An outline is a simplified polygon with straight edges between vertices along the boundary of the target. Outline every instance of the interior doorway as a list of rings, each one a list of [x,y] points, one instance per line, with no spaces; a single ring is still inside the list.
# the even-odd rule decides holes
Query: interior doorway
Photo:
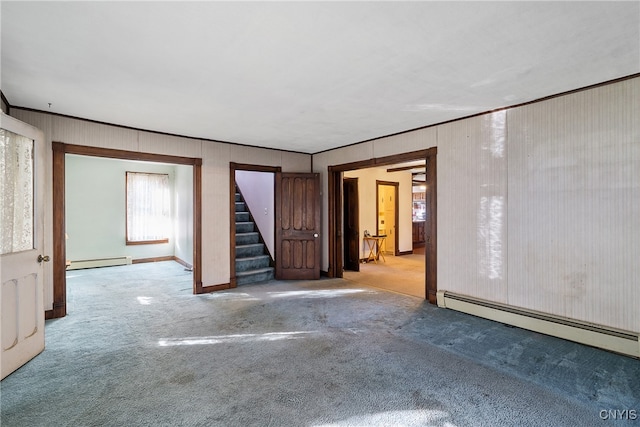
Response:
[[[231,162],[230,167],[230,254],[237,254],[239,247],[239,236],[236,212],[237,207],[235,183],[237,170],[274,173],[274,227],[275,231],[273,256],[274,276],[277,280],[312,280],[320,278],[320,266],[321,258],[320,243],[321,223],[320,219],[321,205],[320,182],[318,173],[302,173],[282,172],[280,167],[273,167],[242,164]],[[235,287],[243,283],[239,278],[238,260],[235,256],[230,256],[230,283],[227,287]],[[271,280],[267,277],[263,281]]]
[[[423,290],[420,294],[431,303],[436,304],[437,280],[437,180],[436,158],[437,151],[436,147],[430,149],[339,165],[329,166],[328,186],[329,258],[329,264],[328,273],[329,277],[344,277],[347,256],[346,252],[348,239],[343,235],[348,228],[344,228],[345,214],[344,208],[345,198],[345,179],[354,177],[354,170],[364,173],[368,170],[388,166],[387,172],[412,169],[416,166],[403,165],[411,162],[424,164],[426,170],[424,171],[426,192],[425,208],[427,220],[423,229],[425,245],[424,255],[413,255],[411,248],[407,251],[402,250],[399,245],[394,241],[394,251],[401,255],[397,259],[403,261],[418,260],[421,273]],[[360,220],[359,227],[378,231],[377,213],[381,211],[376,208],[375,219],[371,226],[366,225]],[[403,269],[412,268],[406,263],[403,267],[398,263],[392,267]],[[395,226],[394,237],[399,235],[400,226]],[[410,226],[406,231],[410,235],[414,234]],[[361,218],[364,207],[360,201]],[[360,183],[360,198],[362,198],[362,183]],[[361,262],[360,271],[362,275],[364,266]],[[412,197],[411,188],[409,188],[409,197]],[[363,234],[363,230],[359,230],[360,238]],[[382,266],[391,267],[390,263]],[[399,280],[397,275],[394,280]],[[376,264],[381,268],[381,264]]]
[[[202,175],[201,171],[202,159],[128,151],[52,142],[53,152],[53,308],[44,313],[47,319],[63,317],[67,315],[66,254],[66,236],[65,201],[66,197],[65,182],[65,163],[67,154],[137,161],[164,163],[192,166],[192,175],[193,188],[192,209],[193,261],[192,265],[193,273],[192,285],[194,294],[210,292],[212,287],[204,287],[202,283]]]
[[[380,236],[385,236],[384,248],[380,248],[386,254],[396,256],[399,254],[399,230],[400,226],[399,217],[399,182],[378,181],[376,183],[376,210],[378,221],[377,234]]]
[[[281,172],[281,168],[230,162],[230,255],[230,282],[227,288],[234,288],[240,285],[271,280],[274,276],[275,260],[275,175]],[[243,208],[238,208],[239,203]]]

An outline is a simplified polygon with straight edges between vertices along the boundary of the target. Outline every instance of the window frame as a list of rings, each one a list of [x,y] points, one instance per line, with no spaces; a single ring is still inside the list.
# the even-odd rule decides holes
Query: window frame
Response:
[[[145,240],[130,240],[129,236],[129,178],[128,180],[129,174],[148,175],[152,175],[167,176],[170,180],[170,175],[166,173],[140,172],[132,171],[126,171],[125,176],[125,242],[126,246],[139,245],[164,244],[169,243],[169,237],[161,239]],[[170,184],[169,187],[170,190]]]

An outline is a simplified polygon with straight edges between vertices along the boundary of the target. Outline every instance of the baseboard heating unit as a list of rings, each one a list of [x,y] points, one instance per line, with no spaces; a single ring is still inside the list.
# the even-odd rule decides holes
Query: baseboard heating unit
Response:
[[[96,259],[71,261],[69,266],[68,266],[67,270],[71,270],[91,268],[102,267],[114,266],[127,265],[132,264],[132,256],[122,256],[120,257],[115,257]]]
[[[544,334],[631,356],[640,359],[640,337],[638,333],[603,327],[597,325],[502,304],[456,294],[445,291],[437,291],[437,298],[438,306],[458,311]]]

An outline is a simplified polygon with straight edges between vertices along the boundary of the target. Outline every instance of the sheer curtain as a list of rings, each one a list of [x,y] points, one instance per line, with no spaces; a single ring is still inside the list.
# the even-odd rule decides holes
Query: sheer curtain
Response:
[[[4,254],[33,249],[34,179],[34,145],[33,140],[0,128],[0,226],[1,230],[0,253]]]
[[[127,186],[127,242],[148,242],[167,241],[171,225],[170,214],[170,199],[169,176],[165,174],[126,172]]]

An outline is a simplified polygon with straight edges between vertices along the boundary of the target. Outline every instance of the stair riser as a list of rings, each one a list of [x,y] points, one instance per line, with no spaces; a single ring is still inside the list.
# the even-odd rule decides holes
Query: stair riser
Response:
[[[250,275],[246,276],[238,277],[236,281],[237,285],[243,285],[252,283],[256,283],[268,281],[274,279],[274,273],[272,269],[271,271],[258,273],[254,275]]]
[[[253,232],[254,230],[254,223],[252,222],[236,222],[236,233],[244,233]]]
[[[264,254],[264,244],[257,244],[252,246],[244,247],[236,247],[236,259],[247,257],[251,257],[260,255]]]
[[[251,270],[260,269],[264,268],[269,267],[270,257],[268,256],[255,257],[257,258],[236,259],[235,268],[236,266],[236,272],[247,272]]]
[[[254,244],[259,242],[259,237],[258,233],[250,233],[246,234],[236,234],[236,245],[245,245]]]
[[[236,285],[265,282],[274,279],[274,269],[269,266],[271,259],[266,250],[264,244],[260,243],[260,235],[258,230],[255,225],[251,220],[247,207],[237,188],[236,189],[235,199],[236,237],[236,256],[235,260],[236,280]]]

